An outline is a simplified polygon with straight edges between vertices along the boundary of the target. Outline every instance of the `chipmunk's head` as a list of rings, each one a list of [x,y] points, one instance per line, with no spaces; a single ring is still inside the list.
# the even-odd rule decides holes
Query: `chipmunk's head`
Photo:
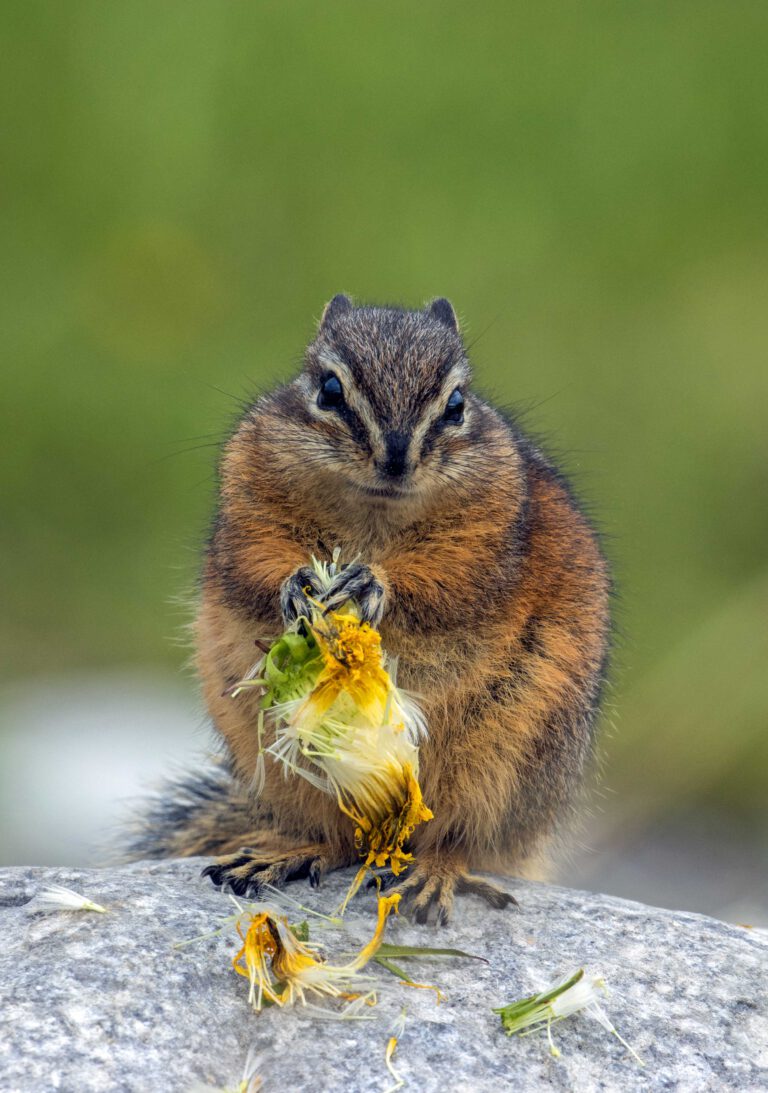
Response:
[[[304,370],[293,387],[293,400],[300,401],[304,436],[299,445],[299,459],[304,451],[309,469],[333,481],[336,489],[349,490],[379,504],[396,505],[460,484],[482,425],[481,409],[468,392],[470,370],[453,308],[446,299],[437,299],[421,311],[373,307],[355,307],[346,296],[337,295],[326,305],[316,337],[307,350]]]

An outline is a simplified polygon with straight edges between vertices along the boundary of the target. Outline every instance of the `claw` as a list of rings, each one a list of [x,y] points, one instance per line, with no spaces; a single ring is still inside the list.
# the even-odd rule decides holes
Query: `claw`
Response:
[[[210,878],[215,886],[242,897],[258,899],[266,886],[280,888],[290,881],[306,877],[313,888],[318,888],[325,872],[347,863],[329,856],[322,844],[278,851],[266,852],[253,848],[245,848],[204,867],[201,876]]]
[[[282,585],[280,596],[281,611],[286,625],[291,625],[298,617],[311,615],[311,606],[307,592],[314,597],[319,597],[320,593],[313,570],[307,565],[296,570]]]
[[[200,877],[210,877],[215,887],[222,887],[223,883],[224,869],[218,865],[210,865],[202,870]]]
[[[382,892],[387,891],[400,885],[406,878],[407,874],[402,873],[397,876],[391,873],[388,872],[384,873],[374,873],[367,879],[366,886],[367,890],[375,889]]]
[[[479,877],[468,874],[464,874],[458,879],[457,890],[461,893],[473,894],[478,896],[495,909],[503,909],[510,906],[519,907],[519,903],[512,894]]]
[[[421,866],[415,865],[405,880],[396,877],[394,888],[401,896],[400,910],[419,924],[425,924],[431,921],[442,927],[449,923],[452,911],[455,893],[477,895],[496,910],[512,906],[517,907],[518,903],[514,896],[480,877],[447,868],[444,863],[432,870],[428,862],[424,862]],[[391,886],[393,878],[389,879]]]
[[[386,593],[384,587],[369,567],[358,563],[348,564],[335,578],[324,600],[325,612],[339,608],[348,600],[354,600],[359,609],[362,620],[376,626],[384,613]]]

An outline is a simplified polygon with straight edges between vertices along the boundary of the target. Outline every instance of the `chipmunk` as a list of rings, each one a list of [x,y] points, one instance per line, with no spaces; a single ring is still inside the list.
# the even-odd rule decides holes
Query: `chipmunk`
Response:
[[[324,602],[331,609],[353,598],[363,619],[379,629],[387,653],[398,658],[398,685],[418,696],[429,730],[420,750],[420,783],[434,819],[418,827],[410,842],[415,861],[396,888],[417,921],[448,922],[456,893],[475,893],[498,908],[515,902],[513,896],[472,873],[474,869],[523,874],[537,861],[570,810],[591,754],[609,638],[609,573],[598,542],[562,476],[510,420],[472,391],[470,367],[454,310],[446,299],[437,299],[423,310],[361,306],[338,294],[327,305],[298,377],[252,404],[224,449],[220,467],[220,499],[205,561],[196,631],[197,664],[208,709],[225,746],[224,766],[184,784],[151,818],[133,856],[220,855],[203,873],[237,894],[255,896],[263,886],[306,876],[316,886],[325,872],[357,863],[353,826],[332,797],[269,763],[265,788],[257,801],[248,793],[256,767],[258,694],[250,691],[234,701],[226,693],[259,658],[253,642],[273,638],[308,609],[307,596],[319,596],[309,557],[329,558],[335,547],[351,562],[340,570]]]

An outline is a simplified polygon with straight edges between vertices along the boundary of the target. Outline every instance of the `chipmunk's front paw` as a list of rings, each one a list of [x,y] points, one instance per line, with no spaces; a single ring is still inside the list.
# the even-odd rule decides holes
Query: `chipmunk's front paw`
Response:
[[[353,600],[359,609],[362,621],[367,622],[374,626],[378,625],[386,607],[387,596],[386,579],[380,570],[375,570],[363,564],[353,563],[343,568],[334,579],[328,592],[323,600],[324,606],[327,610],[335,610],[349,600]]]
[[[446,925],[450,920],[456,894],[473,894],[479,896],[492,907],[500,909],[510,906],[518,906],[517,900],[509,893],[484,879],[465,872],[448,861],[438,861],[432,862],[416,862],[410,869],[406,878],[387,889],[401,895],[401,909],[419,924],[434,922],[438,925]]]
[[[314,571],[308,566],[303,566],[296,570],[282,585],[280,597],[281,610],[286,625],[290,626],[299,616],[311,617],[312,608],[308,597],[319,598],[321,594]]]

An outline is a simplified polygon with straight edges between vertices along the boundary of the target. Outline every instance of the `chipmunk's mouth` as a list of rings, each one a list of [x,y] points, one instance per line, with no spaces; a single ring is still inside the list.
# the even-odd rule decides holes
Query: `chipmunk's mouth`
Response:
[[[377,485],[364,482],[355,477],[343,475],[344,486],[351,490],[358,499],[368,499],[372,501],[402,503],[417,497],[420,491],[417,486],[410,481],[388,482],[384,481]]]
[[[392,486],[386,487],[379,487],[359,486],[360,490],[369,497],[386,500],[402,500],[411,496],[412,491]]]

